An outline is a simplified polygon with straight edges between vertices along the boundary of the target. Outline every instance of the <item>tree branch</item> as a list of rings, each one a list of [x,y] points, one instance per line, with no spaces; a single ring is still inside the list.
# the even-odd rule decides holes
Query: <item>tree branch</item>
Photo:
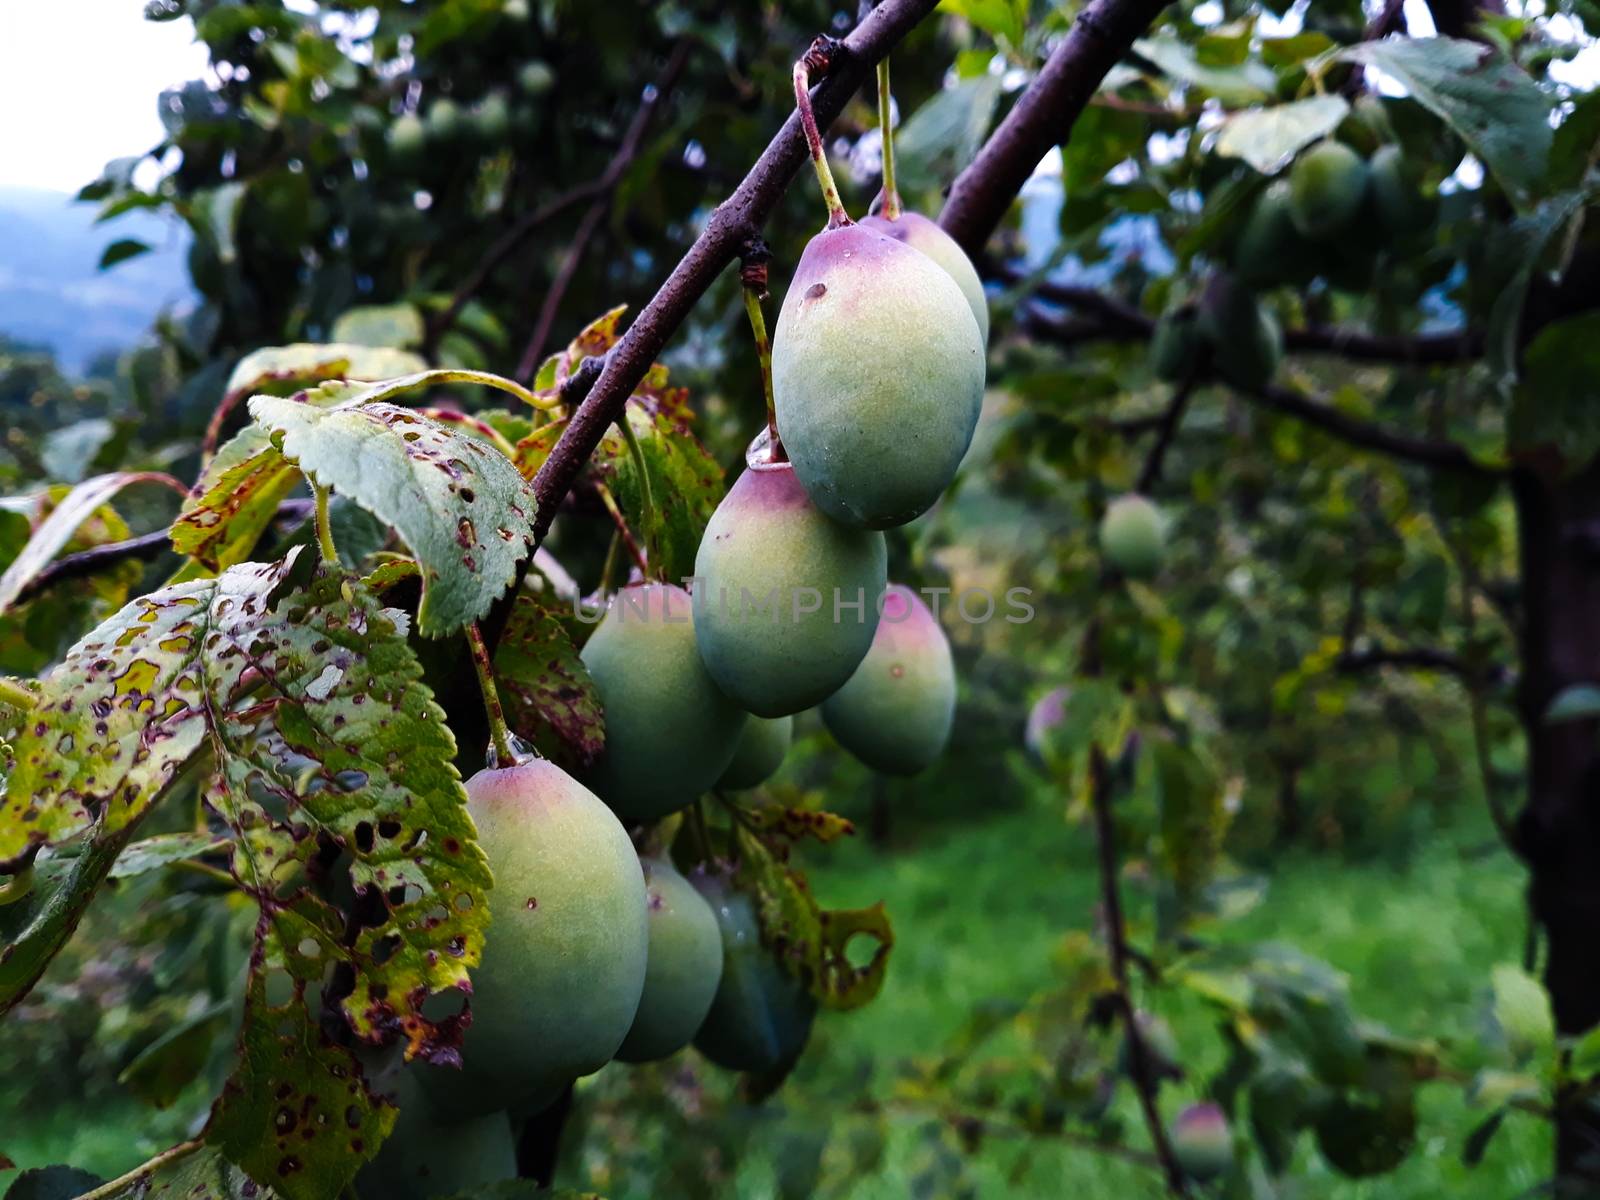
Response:
[[[149,561],[171,547],[170,531],[162,529],[120,541],[97,546],[56,559],[29,580],[16,597],[16,603],[27,601],[63,581],[87,576],[123,561],[135,560]],[[306,500],[291,500],[281,503],[273,520],[302,519],[309,515],[311,502]]]
[[[557,507],[608,428],[620,416],[629,395],[692,308],[770,214],[808,157],[798,114],[792,114],[732,194],[711,216],[702,232],[607,357],[602,372],[585,401],[574,412],[560,440],[535,477],[534,486],[541,505],[535,520],[535,543],[543,540]],[[813,108],[820,123],[834,121],[877,62],[935,9],[938,0],[884,0],[845,38],[825,80],[813,92]]]
[[[1481,331],[1467,330],[1411,335],[1383,335],[1330,327],[1310,327],[1285,330],[1285,349],[1298,353],[1325,353],[1349,360],[1423,366],[1468,362],[1481,358],[1486,345]],[[1096,289],[1043,281],[1032,289],[1037,297],[1091,316],[1096,320],[1070,327],[1078,340],[1094,340],[1094,328],[1099,326],[1106,340],[1139,340],[1151,336],[1156,320],[1130,304]],[[1030,307],[1026,310],[1025,321],[1038,324],[1049,337],[1051,329],[1061,330],[1068,323]],[[1013,283],[1025,279],[1023,273],[1007,269],[1001,275]]]
[[[1483,682],[1483,674],[1476,665],[1454,652],[1435,647],[1407,647],[1343,652],[1336,661],[1337,669],[1344,673],[1353,674],[1376,669],[1391,668],[1440,672],[1455,675],[1470,684]],[[1503,672],[1490,672],[1491,679],[1497,675],[1503,677]]]
[[[1505,472],[1478,462],[1461,446],[1453,442],[1424,439],[1393,431],[1347,414],[1323,402],[1312,399],[1289,388],[1269,384],[1255,389],[1235,387],[1236,391],[1265,407],[1300,420],[1351,444],[1419,465],[1494,478],[1504,477]]]
[[[1159,418],[1156,427],[1157,437],[1148,454],[1135,486],[1135,492],[1148,495],[1160,478],[1166,454],[1175,438],[1179,426],[1196,384],[1196,376],[1192,374],[1178,385],[1166,409]]]
[[[1347,414],[1286,387],[1269,384],[1255,389],[1234,386],[1239,393],[1270,409],[1297,418],[1347,442],[1419,465],[1499,478],[1506,472],[1477,462],[1463,447],[1453,442],[1414,437]],[[1028,333],[1063,346],[1090,340],[1145,340],[1153,330],[1155,321],[1125,303],[1092,289],[1048,285],[1050,296],[1094,314],[1094,321],[1076,321],[1029,310],[1022,325]],[[1379,353],[1397,350],[1399,343],[1408,343],[1409,361],[1422,361],[1426,353],[1459,355],[1474,334],[1431,335],[1408,340],[1303,329],[1286,336],[1287,344],[1300,348],[1328,347],[1347,357],[1377,357]]]
[[[1167,7],[1168,0],[1089,0],[1040,72],[972,162],[955,181],[940,217],[940,225],[974,258],[1006,214],[1014,198],[1048,150],[1066,141],[1074,124],[1108,72]]]
[[[537,368],[562,301],[592,240],[609,208],[618,185],[636,156],[652,118],[673,90],[687,62],[694,41],[687,37],[677,40],[659,80],[647,89],[621,142],[597,183],[594,200],[582,218],[565,257],[544,298],[531,336],[522,353],[515,375],[517,381],[528,384]]]

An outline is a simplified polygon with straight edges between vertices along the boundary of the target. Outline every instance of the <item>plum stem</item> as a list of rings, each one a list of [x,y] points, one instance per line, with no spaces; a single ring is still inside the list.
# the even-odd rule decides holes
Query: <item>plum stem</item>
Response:
[[[784,462],[788,459],[778,431],[772,375],[772,347],[761,304],[763,289],[746,282],[743,288],[745,306],[756,345],[769,434],[769,462]]]
[[[878,105],[882,160],[882,202],[881,215],[891,221],[898,220],[903,213],[896,183],[894,159],[894,147],[889,57],[885,56],[877,65]]]
[[[809,54],[795,63],[793,76],[796,104],[812,160],[829,214],[828,229],[837,229],[853,224],[845,209],[828,163],[813,109],[809,92],[812,54]]]
[[[321,485],[313,484],[315,503],[315,526],[317,539],[323,561],[329,565],[337,567],[340,563],[338,551],[332,534],[329,502],[330,489]]]
[[[494,767],[506,767],[514,764],[516,759],[486,644],[478,624],[472,621],[466,627],[466,635],[478,684],[482,695],[490,733]]]
[[[644,552],[628,525],[627,521],[610,489],[605,484],[597,482],[595,486],[598,496],[611,518],[622,543],[627,549],[644,578],[648,580],[650,576],[650,567]]]

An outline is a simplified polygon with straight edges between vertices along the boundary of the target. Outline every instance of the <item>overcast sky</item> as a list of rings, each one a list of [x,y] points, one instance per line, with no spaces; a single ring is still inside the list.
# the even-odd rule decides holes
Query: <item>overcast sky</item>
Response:
[[[193,42],[193,25],[187,20],[163,23],[145,21],[141,0],[0,0],[0,186],[21,186],[72,191],[97,177],[106,160],[146,150],[164,136],[157,113],[157,98],[161,89],[199,76],[205,64],[204,48]]]

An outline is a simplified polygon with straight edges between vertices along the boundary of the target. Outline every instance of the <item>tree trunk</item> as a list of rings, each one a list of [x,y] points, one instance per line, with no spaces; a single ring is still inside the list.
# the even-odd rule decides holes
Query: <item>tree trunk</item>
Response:
[[[1571,684],[1600,681],[1600,466],[1597,462],[1565,481],[1519,470],[1512,483],[1518,518],[1524,603],[1521,635],[1522,679],[1519,703],[1528,749],[1528,800],[1517,826],[1518,846],[1531,872],[1529,905],[1547,940],[1545,977],[1560,1034],[1580,1034],[1600,1021],[1600,843],[1600,721],[1589,719],[1546,725],[1543,716],[1553,698]],[[1564,1108],[1557,1119],[1557,1170],[1561,1195],[1590,1196],[1600,1193],[1600,1114],[1585,1103]]]

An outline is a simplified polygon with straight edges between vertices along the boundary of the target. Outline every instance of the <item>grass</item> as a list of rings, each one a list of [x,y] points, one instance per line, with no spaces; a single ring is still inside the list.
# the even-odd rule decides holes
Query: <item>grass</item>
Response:
[[[1047,1139],[989,1139],[976,1154],[958,1155],[940,1124],[911,1115],[892,1119],[880,1144],[843,1112],[864,1095],[888,1099],[903,1063],[939,1055],[975,1008],[997,999],[1020,999],[1053,985],[1052,954],[1066,931],[1088,926],[1097,885],[1087,833],[1041,811],[1012,811],[958,825],[905,826],[906,843],[886,852],[856,841],[815,856],[812,880],[829,906],[854,906],[884,899],[895,917],[898,940],[887,984],[877,1003],[857,1013],[820,1018],[812,1050],[774,1104],[752,1153],[739,1157],[718,1194],[742,1197],[801,1196],[812,1181],[851,1200],[960,1195],[1134,1200],[1161,1195],[1151,1173],[1100,1154]],[[1518,958],[1524,935],[1523,879],[1506,854],[1484,849],[1493,838],[1486,823],[1464,818],[1456,828],[1428,840],[1408,861],[1357,863],[1300,853],[1276,863],[1267,902],[1218,930],[1230,941],[1291,941],[1346,972],[1358,1010],[1402,1033],[1446,1040],[1474,1038],[1491,965]],[[1296,1200],[1409,1200],[1514,1196],[1540,1183],[1551,1151],[1548,1130],[1530,1118],[1508,1122],[1475,1170],[1461,1165],[1461,1142],[1484,1114],[1468,1107],[1459,1087],[1435,1085],[1425,1089],[1419,1148],[1398,1172],[1368,1181],[1351,1181],[1332,1172],[1305,1138],[1294,1169]],[[176,1113],[154,1114],[113,1093],[94,1104],[58,1108],[14,1079],[0,1094],[0,1147],[22,1166],[68,1161],[109,1176],[185,1134]],[[1188,1054],[1214,1067],[1216,1040],[1199,1005],[1159,1004]],[[670,1190],[636,1188],[614,1174],[608,1196],[671,1195]],[[1117,1106],[1136,1145],[1144,1142],[1126,1087]],[[606,1149],[591,1144],[572,1157],[580,1175]],[[1182,1093],[1163,1098],[1175,1110]]]

